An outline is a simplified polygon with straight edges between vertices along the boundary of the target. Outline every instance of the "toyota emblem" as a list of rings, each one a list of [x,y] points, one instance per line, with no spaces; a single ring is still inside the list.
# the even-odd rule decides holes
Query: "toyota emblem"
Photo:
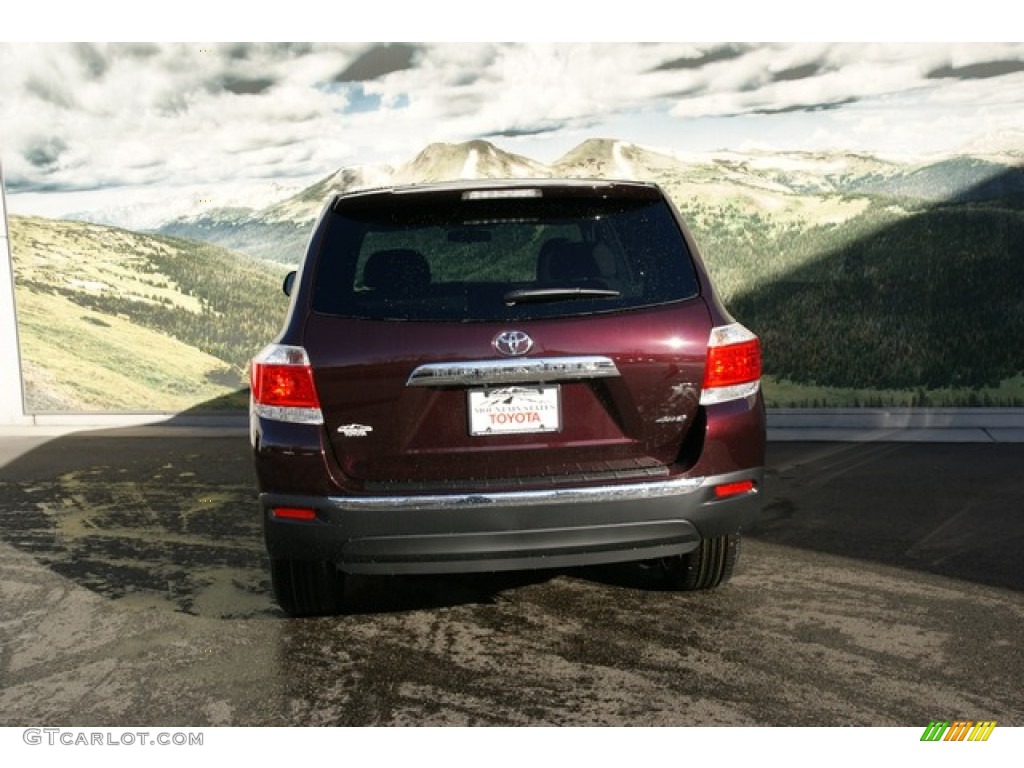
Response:
[[[493,347],[500,353],[507,356],[519,356],[524,355],[532,349],[533,345],[533,340],[526,332],[515,330],[501,332],[496,336],[492,342]]]

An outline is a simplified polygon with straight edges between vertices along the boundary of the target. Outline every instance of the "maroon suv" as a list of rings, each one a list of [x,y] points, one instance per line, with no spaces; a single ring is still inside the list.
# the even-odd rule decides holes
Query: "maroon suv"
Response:
[[[275,595],[283,610],[296,616],[340,609],[345,574],[415,574],[549,568],[641,560],[656,561],[676,587],[692,590],[717,586],[728,578],[737,559],[740,530],[760,511],[765,441],[759,339],[730,316],[716,297],[691,237],[663,191],[651,183],[530,180],[432,184],[344,194],[330,201],[316,225],[301,271],[284,282],[291,301],[284,330],[252,363],[251,434]]]

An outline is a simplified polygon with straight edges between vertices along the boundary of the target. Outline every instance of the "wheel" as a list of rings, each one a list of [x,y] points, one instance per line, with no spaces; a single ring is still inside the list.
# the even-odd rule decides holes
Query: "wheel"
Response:
[[[662,559],[662,566],[667,580],[673,588],[689,591],[714,588],[728,581],[732,574],[739,556],[741,535],[735,534],[703,539],[699,547],[690,553]]]
[[[271,576],[274,594],[278,604],[288,614],[293,617],[316,615],[335,614],[341,610],[344,584],[344,578],[333,562],[274,559],[271,563]]]

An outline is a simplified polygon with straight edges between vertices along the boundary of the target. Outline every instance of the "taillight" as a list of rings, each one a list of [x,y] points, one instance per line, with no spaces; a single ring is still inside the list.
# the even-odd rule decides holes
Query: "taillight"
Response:
[[[314,385],[311,365],[307,354],[303,347],[273,344],[266,347],[253,359],[251,369],[251,388],[252,406],[254,413],[264,418],[296,423],[323,424],[323,419],[318,396]]]
[[[713,328],[709,337],[707,360],[700,402],[703,406],[748,397],[757,393],[760,385],[761,367],[761,351],[759,339],[750,331],[738,323]]]

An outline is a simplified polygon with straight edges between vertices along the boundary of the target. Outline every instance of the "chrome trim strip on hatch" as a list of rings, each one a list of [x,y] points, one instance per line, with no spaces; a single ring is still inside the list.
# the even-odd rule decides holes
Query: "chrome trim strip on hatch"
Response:
[[[562,489],[411,496],[358,497],[354,496],[338,497],[329,497],[330,504],[339,510],[402,511],[419,511],[466,508],[471,507],[517,507],[576,503],[629,501],[676,496],[692,493],[703,485],[705,477],[694,477],[664,481]]]
[[[610,358],[602,356],[568,356],[556,357],[481,360],[477,361],[431,363],[419,366],[409,376],[406,385],[412,387],[481,384],[532,383],[566,380],[577,380],[621,376],[618,368]]]

